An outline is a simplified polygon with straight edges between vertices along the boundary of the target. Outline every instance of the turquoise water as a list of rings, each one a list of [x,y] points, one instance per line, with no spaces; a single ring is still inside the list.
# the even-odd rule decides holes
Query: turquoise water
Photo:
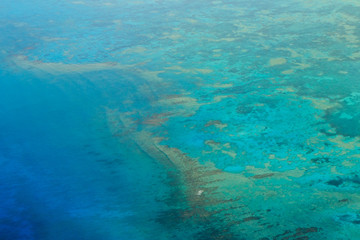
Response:
[[[360,53],[360,4],[356,1],[308,1],[304,0],[272,1],[188,1],[184,0],[158,1],[85,0],[80,1],[2,0],[0,4],[0,164],[0,239],[202,239],[290,240],[317,239],[360,239],[359,171],[360,145],[360,87],[358,77]]]

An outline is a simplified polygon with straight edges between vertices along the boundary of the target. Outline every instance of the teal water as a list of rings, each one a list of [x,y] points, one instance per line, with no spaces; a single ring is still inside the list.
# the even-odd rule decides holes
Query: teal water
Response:
[[[359,11],[360,5],[357,1],[308,1],[304,0],[272,1],[188,1],[184,0],[158,1],[85,0],[80,1],[2,0],[0,4],[0,184],[0,239],[244,239],[248,240],[323,239],[360,239],[359,171],[360,143],[359,111],[360,91],[358,76],[360,53]]]

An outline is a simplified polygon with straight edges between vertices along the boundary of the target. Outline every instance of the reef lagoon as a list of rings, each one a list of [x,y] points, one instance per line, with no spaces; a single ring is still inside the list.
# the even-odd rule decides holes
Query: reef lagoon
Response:
[[[1,0],[0,8],[0,240],[152,240],[181,239],[196,240],[227,239],[242,240],[360,240],[360,103],[360,2],[355,0],[312,1],[308,0],[209,0],[136,0],[132,1],[116,0]]]

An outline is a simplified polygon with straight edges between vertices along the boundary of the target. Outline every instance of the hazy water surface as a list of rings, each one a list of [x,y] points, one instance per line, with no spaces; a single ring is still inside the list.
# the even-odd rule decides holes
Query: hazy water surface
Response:
[[[360,53],[360,4],[356,1],[307,1],[303,0],[277,1],[146,1],[88,0],[80,1],[2,0],[0,4],[0,160],[0,239],[247,239],[360,239],[359,228],[360,219],[358,162],[360,155],[360,87],[358,77]]]

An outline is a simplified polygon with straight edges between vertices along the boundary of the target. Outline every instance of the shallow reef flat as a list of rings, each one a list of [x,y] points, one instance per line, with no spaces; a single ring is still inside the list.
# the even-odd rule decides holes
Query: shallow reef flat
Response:
[[[325,100],[298,96],[293,88],[289,89],[272,90],[270,95],[265,91],[266,99],[255,104],[251,101],[251,111],[244,113],[235,109],[228,114],[229,120],[224,113],[218,120],[211,120],[217,112],[211,109],[225,109],[230,106],[237,108],[237,104],[220,105],[227,101],[204,103],[195,114],[174,116],[188,107],[187,101],[177,102],[161,100],[162,104],[169,104],[167,118],[160,126],[143,122],[142,131],[133,131],[126,135],[152,157],[159,160],[170,169],[176,168],[180,173],[179,179],[182,183],[187,205],[177,210],[185,224],[189,221],[199,225],[206,223],[209,232],[217,230],[211,236],[226,236],[226,239],[247,239],[286,238],[291,239],[296,237],[311,238],[330,238],[356,235],[356,216],[341,218],[351,212],[358,212],[356,185],[357,176],[354,172],[357,150],[358,139],[325,135],[335,131],[332,127],[317,123],[326,109],[335,106]],[[121,129],[136,129],[136,122],[132,120],[132,113],[113,112],[110,118],[116,133]],[[274,108],[264,112],[275,119],[268,119],[262,114],[259,119],[249,114],[265,107],[269,97],[280,106],[278,111]],[[240,116],[245,113],[246,119],[231,119],[235,115]],[[181,111],[171,110],[175,104]],[[163,121],[162,116],[158,115],[158,122]],[[345,220],[349,226],[340,225]],[[232,97],[228,101],[240,100]],[[169,126],[180,126],[180,130]],[[290,109],[281,114],[285,107]],[[268,128],[278,131],[274,134]],[[239,131],[239,121],[243,127]],[[287,133],[295,134],[290,138]],[[329,227],[326,233],[323,227]],[[190,106],[190,113],[195,112]],[[289,102],[295,104],[294,109]],[[120,119],[119,123],[113,119]]]
[[[107,191],[98,196],[103,207],[93,209],[99,202],[88,202],[89,210],[84,206],[74,210],[68,206],[55,210],[62,213],[60,222],[74,222],[88,230],[87,222],[82,225],[76,221],[90,218],[96,232],[95,239],[233,239],[254,240],[359,239],[360,221],[359,169],[360,149],[360,88],[358,77],[360,65],[360,5],[355,1],[309,1],[305,0],[249,1],[190,1],[184,0],[162,1],[69,1],[48,5],[39,0],[27,6],[34,13],[37,7],[45,9],[44,13],[25,17],[19,6],[6,0],[13,11],[11,18],[0,17],[0,29],[17,39],[16,44],[10,39],[0,41],[1,77],[10,80],[3,84],[3,96],[10,97],[12,104],[1,104],[15,118],[17,109],[27,109],[35,115],[50,106],[66,106],[74,121],[83,122],[82,132],[92,129],[97,134],[81,136],[79,128],[66,128],[56,131],[54,126],[62,124],[62,117],[46,121],[54,142],[60,142],[62,130],[75,137],[59,150],[65,151],[95,140],[99,153],[81,156],[91,159],[107,155],[93,165],[112,182],[125,182],[120,186],[105,183]],[[29,238],[51,239],[55,234],[36,235],[37,223],[26,220]],[[37,132],[43,120],[35,118],[31,121],[14,121],[15,126],[27,126]],[[68,184],[78,181],[79,186],[87,185],[71,174],[71,166],[63,167]],[[16,139],[7,149],[23,149],[26,144]],[[35,98],[25,106],[10,92],[16,92],[25,99]],[[22,168],[34,167],[21,157],[14,157]],[[3,128],[13,121],[13,117],[0,122]],[[40,142],[30,154],[43,151]],[[53,89],[60,93],[53,96],[47,92]],[[6,222],[16,221],[10,216],[5,216]],[[24,86],[30,87],[35,93],[29,94]],[[75,169],[87,166],[84,160]],[[70,107],[81,100],[81,107]],[[118,194],[123,200],[115,205]],[[11,79],[16,79],[18,85],[11,85]],[[121,164],[117,162],[117,154],[121,155]],[[77,193],[64,191],[71,197]],[[43,94],[48,102],[41,101]],[[41,197],[47,200],[45,191]],[[22,130],[22,135],[31,134]],[[17,219],[25,217],[19,213]],[[78,236],[84,236],[79,229]]]

